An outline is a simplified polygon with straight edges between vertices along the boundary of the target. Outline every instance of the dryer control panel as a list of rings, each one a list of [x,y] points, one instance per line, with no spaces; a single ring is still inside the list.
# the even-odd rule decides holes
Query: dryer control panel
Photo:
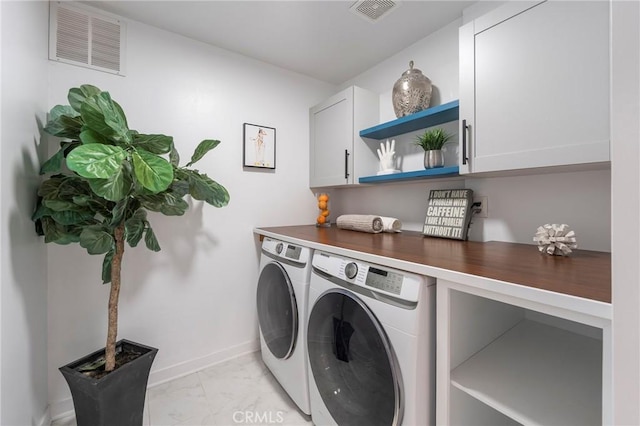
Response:
[[[323,252],[316,251],[313,257],[313,267],[326,275],[353,285],[359,286],[378,293],[387,294],[403,300],[415,302],[419,298],[421,287],[434,283],[432,278],[425,279],[425,277],[380,266]]]
[[[308,248],[277,240],[271,238],[265,237],[262,244],[262,251],[274,258],[288,260],[294,263],[303,264],[307,264],[310,260],[312,250]]]

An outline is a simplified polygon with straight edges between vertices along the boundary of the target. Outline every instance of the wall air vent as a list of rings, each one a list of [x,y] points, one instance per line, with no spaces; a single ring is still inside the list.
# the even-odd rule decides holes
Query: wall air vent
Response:
[[[50,2],[50,15],[49,58],[52,60],[81,66],[124,76],[125,72],[124,50],[126,37],[126,25],[120,18],[75,3],[63,2]]]
[[[377,22],[384,16],[388,15],[393,10],[400,6],[400,1],[382,0],[363,0],[361,1],[357,1],[350,7],[350,11],[366,20],[370,22]]]

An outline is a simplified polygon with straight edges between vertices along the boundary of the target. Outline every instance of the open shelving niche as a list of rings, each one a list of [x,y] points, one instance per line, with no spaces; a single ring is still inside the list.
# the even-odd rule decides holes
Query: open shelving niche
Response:
[[[364,138],[379,140],[426,128],[456,120],[459,118],[459,101],[455,100],[450,102],[384,123],[365,129],[360,131],[359,135]],[[359,183],[379,183],[434,178],[455,177],[459,175],[459,166],[450,166],[448,167],[436,168],[382,175],[367,176],[359,178]]]
[[[578,426],[608,424],[607,383],[609,372],[605,371],[604,357],[608,350],[605,346],[605,322],[576,322],[569,312],[550,310],[546,313],[520,304],[521,300],[490,294],[498,299],[484,297],[473,289],[461,288],[455,283],[439,280],[438,318],[449,318],[448,322],[440,321],[438,331],[444,342],[440,347],[438,390],[440,397],[440,423],[454,424],[549,425]]]
[[[534,321],[525,320],[503,335],[451,372],[452,385],[520,424],[537,425],[553,424],[560,425],[579,425],[600,424],[602,417],[602,343],[596,339],[580,335]]]

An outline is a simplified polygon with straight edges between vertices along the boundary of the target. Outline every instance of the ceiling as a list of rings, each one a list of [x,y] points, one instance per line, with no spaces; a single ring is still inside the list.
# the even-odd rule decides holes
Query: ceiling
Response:
[[[371,68],[378,63],[416,42],[460,17],[463,10],[475,1],[395,1],[400,5],[374,22],[364,19],[349,10],[355,1],[335,0],[257,1],[87,1],[86,3],[105,11],[179,34],[333,84],[340,84]]]

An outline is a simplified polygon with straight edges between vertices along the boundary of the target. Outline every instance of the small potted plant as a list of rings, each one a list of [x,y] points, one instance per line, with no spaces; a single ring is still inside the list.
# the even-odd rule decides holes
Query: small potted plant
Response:
[[[425,151],[424,164],[425,169],[435,168],[444,166],[444,154],[442,150],[443,146],[451,139],[452,135],[448,134],[441,128],[426,130],[424,133],[416,137],[415,145],[419,146]]]
[[[103,255],[102,282],[110,285],[108,312],[108,328],[105,348],[60,368],[69,385],[73,398],[77,424],[83,426],[116,425],[138,426],[142,424],[145,394],[149,371],[157,349],[126,340],[117,341],[118,315],[118,300],[125,243],[135,248],[142,240],[148,249],[156,252],[161,249],[151,226],[147,211],[173,216],[183,215],[190,206],[183,198],[187,195],[217,207],[224,207],[229,201],[229,194],[224,187],[191,166],[219,144],[219,140],[205,140],[200,143],[186,165],[182,166],[172,137],[160,134],[143,134],[129,128],[124,112],[108,93],[90,85],[70,89],[68,96],[69,105],[53,107],[44,131],[62,139],[59,150],[42,165],[40,172],[49,176],[39,186],[37,207],[33,217],[37,232],[44,237],[44,242],[61,244],[78,243],[92,255]]]

